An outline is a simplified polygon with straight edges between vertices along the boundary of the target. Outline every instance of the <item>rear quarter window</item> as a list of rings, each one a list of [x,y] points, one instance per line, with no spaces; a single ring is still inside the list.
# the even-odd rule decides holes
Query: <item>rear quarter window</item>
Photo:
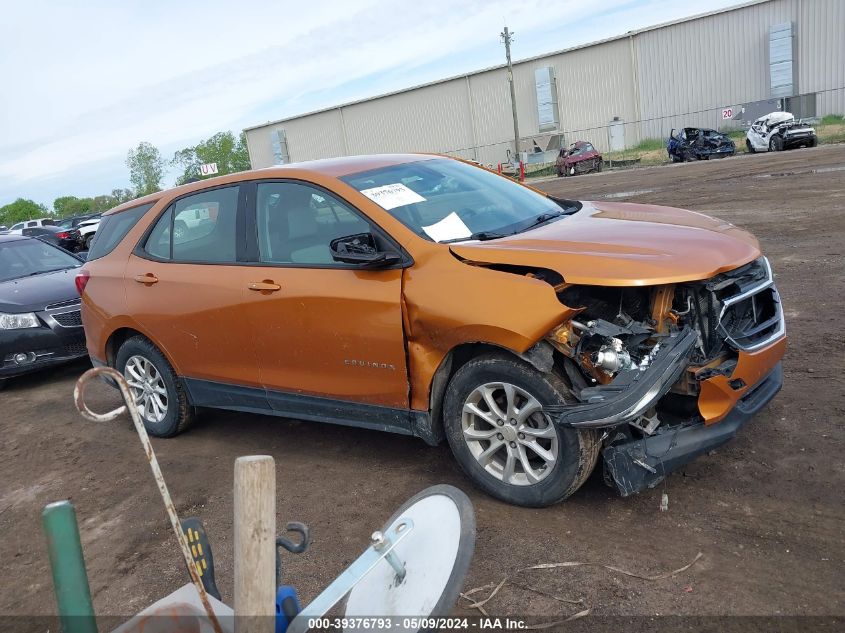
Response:
[[[147,211],[151,209],[154,203],[149,203],[120,212],[102,217],[98,226],[87,257],[87,261],[101,258],[113,251],[131,229]]]

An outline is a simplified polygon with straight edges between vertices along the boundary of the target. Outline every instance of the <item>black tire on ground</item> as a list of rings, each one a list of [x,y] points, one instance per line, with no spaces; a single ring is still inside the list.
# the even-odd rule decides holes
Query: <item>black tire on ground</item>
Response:
[[[597,171],[600,172],[603,170],[603,159],[600,159],[598,160]]]
[[[809,143],[809,147],[816,147],[817,145],[817,138],[812,138]]]
[[[756,151],[750,141],[751,140],[746,139],[746,146],[748,153],[754,154]]]
[[[775,135],[770,138],[769,145],[769,151],[782,151],[784,148],[783,138],[779,135]]]
[[[452,452],[461,468],[477,486],[492,496],[509,503],[530,507],[542,507],[558,503],[573,494],[587,479],[595,466],[600,450],[600,435],[593,430],[580,431],[569,428],[556,427],[559,454],[550,473],[534,484],[520,485],[506,483],[484,469],[472,453],[463,436],[462,414],[465,401],[475,389],[487,383],[504,382],[512,384],[530,394],[542,405],[561,404],[573,401],[568,387],[558,375],[541,373],[528,363],[504,354],[485,354],[463,365],[451,379],[446,394],[443,411],[445,433]]]
[[[163,419],[159,423],[149,419],[141,412],[145,427],[150,435],[163,438],[172,437],[186,430],[194,418],[194,408],[190,405],[183,385],[170,364],[160,351],[147,339],[141,336],[136,336],[123,343],[118,351],[115,364],[118,371],[125,375],[127,362],[134,356],[139,356],[149,361],[160,374],[167,392],[167,411]]]

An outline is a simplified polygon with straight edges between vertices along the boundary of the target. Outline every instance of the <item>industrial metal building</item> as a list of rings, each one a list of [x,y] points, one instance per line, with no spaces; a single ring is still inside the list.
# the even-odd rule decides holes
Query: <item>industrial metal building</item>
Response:
[[[648,138],[665,138],[672,127],[697,126],[724,129],[737,128],[762,112],[782,108],[806,117],[845,113],[845,0],[755,0],[729,8],[636,31],[602,41],[513,63],[521,151],[530,163],[548,160],[560,147],[580,139],[592,141],[601,151],[631,147]],[[437,152],[494,164],[507,161],[514,147],[512,110],[506,69],[504,65],[245,129],[252,168],[335,156],[391,152]]]

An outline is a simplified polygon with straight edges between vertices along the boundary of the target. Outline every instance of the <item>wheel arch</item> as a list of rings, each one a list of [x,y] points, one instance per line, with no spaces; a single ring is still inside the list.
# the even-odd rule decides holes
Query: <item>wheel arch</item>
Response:
[[[519,353],[507,347],[493,343],[481,341],[461,343],[450,349],[443,358],[434,373],[429,386],[429,411],[431,436],[439,443],[445,437],[444,432],[442,409],[447,387],[455,373],[469,361],[485,354],[494,354],[521,360],[527,362],[543,373],[550,373],[554,368],[553,349],[546,341],[542,340],[524,353]]]
[[[177,364],[175,364],[171,355],[162,346],[157,343],[145,332],[135,327],[129,326],[122,326],[113,331],[106,340],[105,346],[106,362],[108,366],[115,367],[116,357],[121,346],[128,340],[136,336],[143,337],[160,352],[178,375],[180,374]]]

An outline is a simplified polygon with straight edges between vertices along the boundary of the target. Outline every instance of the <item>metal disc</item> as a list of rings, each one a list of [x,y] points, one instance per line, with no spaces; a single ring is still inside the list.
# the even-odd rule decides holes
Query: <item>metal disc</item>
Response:
[[[385,559],[353,588],[346,599],[345,612],[346,617],[413,617],[444,616],[449,614],[456,602],[467,573],[474,549],[476,532],[474,510],[469,498],[457,488],[447,485],[436,485],[422,491],[407,501],[384,526],[383,534],[406,517],[413,521],[413,531],[397,544],[394,551],[405,566],[406,574],[401,583],[396,584],[396,573]]]

